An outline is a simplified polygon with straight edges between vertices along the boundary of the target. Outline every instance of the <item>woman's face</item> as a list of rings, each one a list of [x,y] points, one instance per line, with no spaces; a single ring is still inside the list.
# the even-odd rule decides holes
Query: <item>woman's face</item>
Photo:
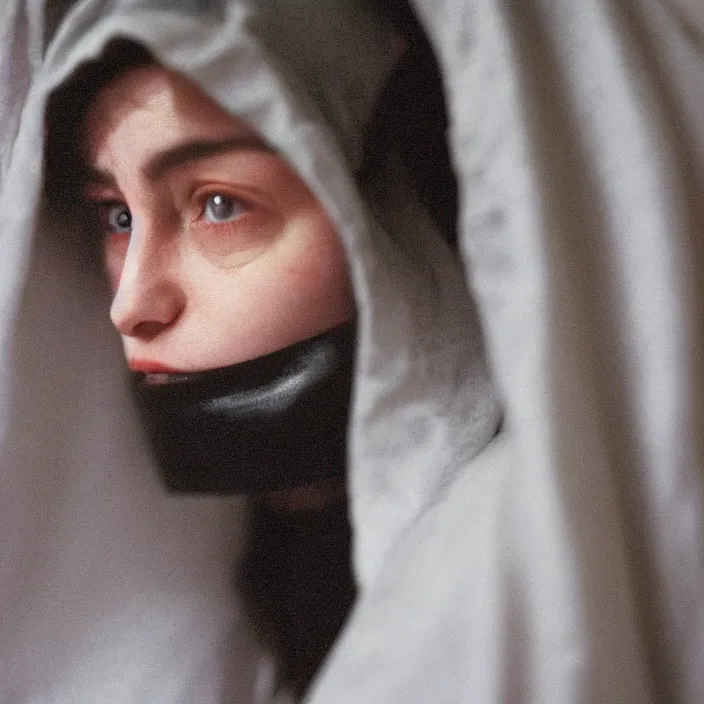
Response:
[[[343,250],[326,212],[297,174],[242,121],[225,112],[183,76],[158,66],[131,70],[98,93],[87,114],[84,147],[90,174],[85,196],[98,206],[102,227],[104,262],[114,293],[110,316],[122,337],[126,357],[132,369],[145,372],[194,371],[221,367],[251,359],[300,341],[350,319],[354,313],[354,301]]]

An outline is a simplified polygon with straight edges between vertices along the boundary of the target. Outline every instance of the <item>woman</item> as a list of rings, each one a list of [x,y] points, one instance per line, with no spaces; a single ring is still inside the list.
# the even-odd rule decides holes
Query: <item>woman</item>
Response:
[[[254,499],[249,553],[240,569],[240,585],[280,661],[279,678],[289,691],[301,693],[332,642],[354,597],[344,483],[347,422],[355,339],[355,305],[343,247],[326,212],[285,160],[244,121],[221,108],[184,75],[162,66],[138,43],[114,40],[97,60],[84,65],[53,98],[49,111],[49,187],[55,209],[66,211],[81,203],[93,217],[85,246],[96,250],[112,286],[111,320],[121,337],[141,411],[160,466],[169,488],[190,493],[244,494]],[[389,82],[367,128],[366,158],[360,172],[371,173],[379,159],[394,148],[388,122],[403,105],[398,93],[404,74],[432,58],[406,23],[403,40],[389,25],[389,49],[398,59],[409,45],[408,58]],[[442,151],[436,155],[434,175],[442,163]]]
[[[293,7],[264,5],[245,16],[237,3],[215,24],[202,23],[202,48],[225,42],[216,56],[196,58],[191,67],[168,52],[184,50],[178,13],[140,14],[133,9],[98,21],[75,46],[92,47],[92,55],[61,46],[60,33],[47,61],[63,79],[48,108],[47,218],[72,215],[68,236],[52,237],[84,258],[81,268],[92,270],[90,251],[99,251],[113,289],[111,320],[120,334],[154,456],[171,488],[191,492],[243,493],[255,496],[254,533],[240,571],[240,590],[275,656],[276,678],[290,694],[300,694],[330,646],[353,598],[344,486],[354,356],[366,367],[375,355],[355,353],[355,344],[382,346],[402,356],[430,349],[438,370],[410,366],[403,384],[425,399],[427,384],[456,418],[463,453],[473,451],[493,435],[497,412],[481,359],[480,335],[447,323],[474,316],[459,267],[415,195],[399,161],[382,141],[373,160],[365,148],[379,99],[399,58],[400,43],[389,23],[370,5],[321,4],[317,15],[300,17]],[[297,46],[328,15],[346,23],[345,45],[366,47],[363,62],[350,51],[330,68],[342,81],[325,76],[326,56],[339,50],[339,40],[320,35],[318,42]],[[355,296],[365,298],[364,285],[353,294],[351,279],[370,277],[383,290],[373,295],[394,310],[395,328],[372,333],[374,305],[355,305]],[[438,423],[431,401],[414,420],[383,411],[383,429],[373,444],[395,438],[394,423],[426,430]],[[354,396],[374,414],[394,387],[368,370],[371,396],[355,381]],[[356,254],[348,265],[343,246],[358,248],[358,238],[382,268],[372,274]],[[438,482],[420,465],[403,479],[409,488]],[[433,462],[454,449],[446,430],[440,430]],[[393,472],[405,473],[403,455],[394,449]],[[128,37],[133,43],[109,43],[113,37]],[[361,204],[364,193],[374,214]]]
[[[58,98],[52,112],[58,125],[70,104],[72,120],[65,135],[55,135],[48,173],[60,173],[57,162],[74,150],[77,170],[68,176],[69,189],[62,196],[94,212],[93,237],[112,287],[111,319],[120,336],[156,456],[170,488],[189,493],[245,494],[254,498],[253,527],[248,557],[240,567],[242,587],[278,660],[280,684],[292,693],[301,694],[333,640],[350,605],[354,591],[349,562],[349,534],[344,493],[345,440],[354,344],[354,300],[341,244],[326,213],[296,173],[246,123],[223,110],[182,75],[159,65],[137,45],[116,43],[97,63],[89,63]]]

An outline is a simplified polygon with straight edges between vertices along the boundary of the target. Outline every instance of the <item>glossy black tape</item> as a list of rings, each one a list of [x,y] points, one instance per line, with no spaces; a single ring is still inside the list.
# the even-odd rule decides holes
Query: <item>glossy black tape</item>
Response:
[[[147,383],[144,374],[134,374],[134,387],[138,405],[162,475],[169,488],[178,492],[221,494],[251,494],[303,486],[319,480],[344,474],[346,462],[346,442],[356,337],[354,321],[268,355],[220,369],[190,374],[164,375],[164,384]]]

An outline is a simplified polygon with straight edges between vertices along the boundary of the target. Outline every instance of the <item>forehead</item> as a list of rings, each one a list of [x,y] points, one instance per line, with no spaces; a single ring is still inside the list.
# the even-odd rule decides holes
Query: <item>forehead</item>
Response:
[[[89,163],[99,167],[110,168],[117,154],[122,159],[144,159],[154,152],[186,140],[199,139],[229,139],[237,137],[257,137],[256,133],[242,120],[231,115],[201,91],[198,86],[181,74],[158,65],[131,69],[104,86],[92,100],[86,113],[82,150]]]

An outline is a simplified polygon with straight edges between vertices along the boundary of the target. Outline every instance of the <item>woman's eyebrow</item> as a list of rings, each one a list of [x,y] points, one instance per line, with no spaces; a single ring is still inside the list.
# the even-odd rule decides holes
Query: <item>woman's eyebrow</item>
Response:
[[[275,154],[275,150],[260,138],[255,136],[242,136],[223,140],[197,140],[185,142],[166,149],[151,157],[143,169],[144,175],[150,180],[157,180],[163,177],[171,170],[180,166],[223,153],[241,150],[255,150]]]
[[[157,180],[163,177],[172,169],[216,155],[239,150],[255,150],[273,154],[277,151],[260,138],[253,136],[242,136],[220,140],[193,140],[174,145],[153,155],[144,166],[142,170],[144,175],[150,180]],[[84,170],[86,183],[113,188],[116,187],[115,179],[110,173],[91,165],[85,165]]]

